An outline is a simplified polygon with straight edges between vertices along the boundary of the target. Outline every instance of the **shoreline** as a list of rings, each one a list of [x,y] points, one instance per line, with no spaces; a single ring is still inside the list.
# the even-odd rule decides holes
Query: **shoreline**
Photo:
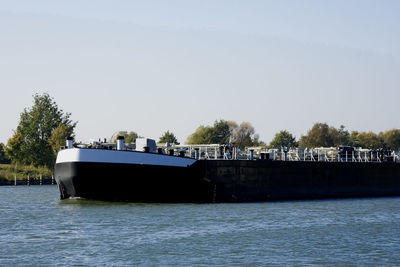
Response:
[[[22,165],[6,164],[0,164],[0,186],[9,185],[34,185],[51,184],[55,184],[54,176],[53,172],[49,169],[45,167],[38,167]]]
[[[33,185],[54,185],[56,184],[55,179],[51,178],[41,178],[43,179],[37,178],[31,178],[12,180],[4,179],[0,179],[0,186],[17,186],[24,185],[28,186]]]

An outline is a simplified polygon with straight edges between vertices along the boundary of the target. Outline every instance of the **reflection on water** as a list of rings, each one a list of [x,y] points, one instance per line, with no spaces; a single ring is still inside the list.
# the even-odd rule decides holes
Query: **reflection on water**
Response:
[[[92,201],[83,199],[74,199],[60,200],[56,186],[20,186],[16,187],[0,187],[0,238],[2,250],[0,254],[0,265],[87,265],[91,266],[106,265],[296,265],[375,265],[396,266],[400,264],[400,198],[352,199],[312,201],[294,201],[234,204],[154,204]]]

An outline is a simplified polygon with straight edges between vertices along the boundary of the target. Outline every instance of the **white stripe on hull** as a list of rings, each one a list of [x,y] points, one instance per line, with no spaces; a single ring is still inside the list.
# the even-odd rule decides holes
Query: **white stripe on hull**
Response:
[[[171,156],[160,154],[148,153],[132,151],[105,150],[99,149],[90,149],[72,148],[61,150],[58,154],[56,163],[75,162],[84,162],[107,163],[137,164],[152,165],[167,166],[182,167],[186,167],[191,165],[197,160],[188,158]]]

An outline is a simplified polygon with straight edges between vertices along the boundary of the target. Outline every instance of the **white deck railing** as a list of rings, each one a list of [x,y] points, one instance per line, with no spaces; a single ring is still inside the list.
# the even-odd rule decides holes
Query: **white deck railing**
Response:
[[[223,159],[230,160],[234,159],[241,160],[247,159],[250,160],[265,159],[285,161],[307,161],[340,162],[386,162],[390,161],[400,163],[400,152],[391,152],[358,148],[348,151],[344,151],[333,147],[327,148],[323,147],[319,148],[295,148],[289,149],[285,148],[277,149],[268,149],[264,147],[246,147],[243,151],[234,146],[214,144],[201,144],[183,145],[167,144],[163,144],[157,144],[157,148],[161,148],[161,153],[170,154],[172,149],[173,154],[192,158],[213,160],[214,159]],[[78,147],[116,149],[116,143],[107,143],[97,142],[93,144],[77,144]],[[134,144],[127,144],[124,150],[135,150]]]

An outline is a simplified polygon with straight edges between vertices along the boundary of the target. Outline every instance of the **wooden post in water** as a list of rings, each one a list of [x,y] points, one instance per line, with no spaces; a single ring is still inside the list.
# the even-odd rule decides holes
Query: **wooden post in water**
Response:
[[[28,173],[27,182],[28,187],[30,184],[30,175]]]
[[[54,183],[54,175],[52,175],[52,186]]]
[[[40,185],[42,185],[42,174],[40,174]]]
[[[14,184],[16,187],[17,183],[17,176],[18,175],[14,174]]]

